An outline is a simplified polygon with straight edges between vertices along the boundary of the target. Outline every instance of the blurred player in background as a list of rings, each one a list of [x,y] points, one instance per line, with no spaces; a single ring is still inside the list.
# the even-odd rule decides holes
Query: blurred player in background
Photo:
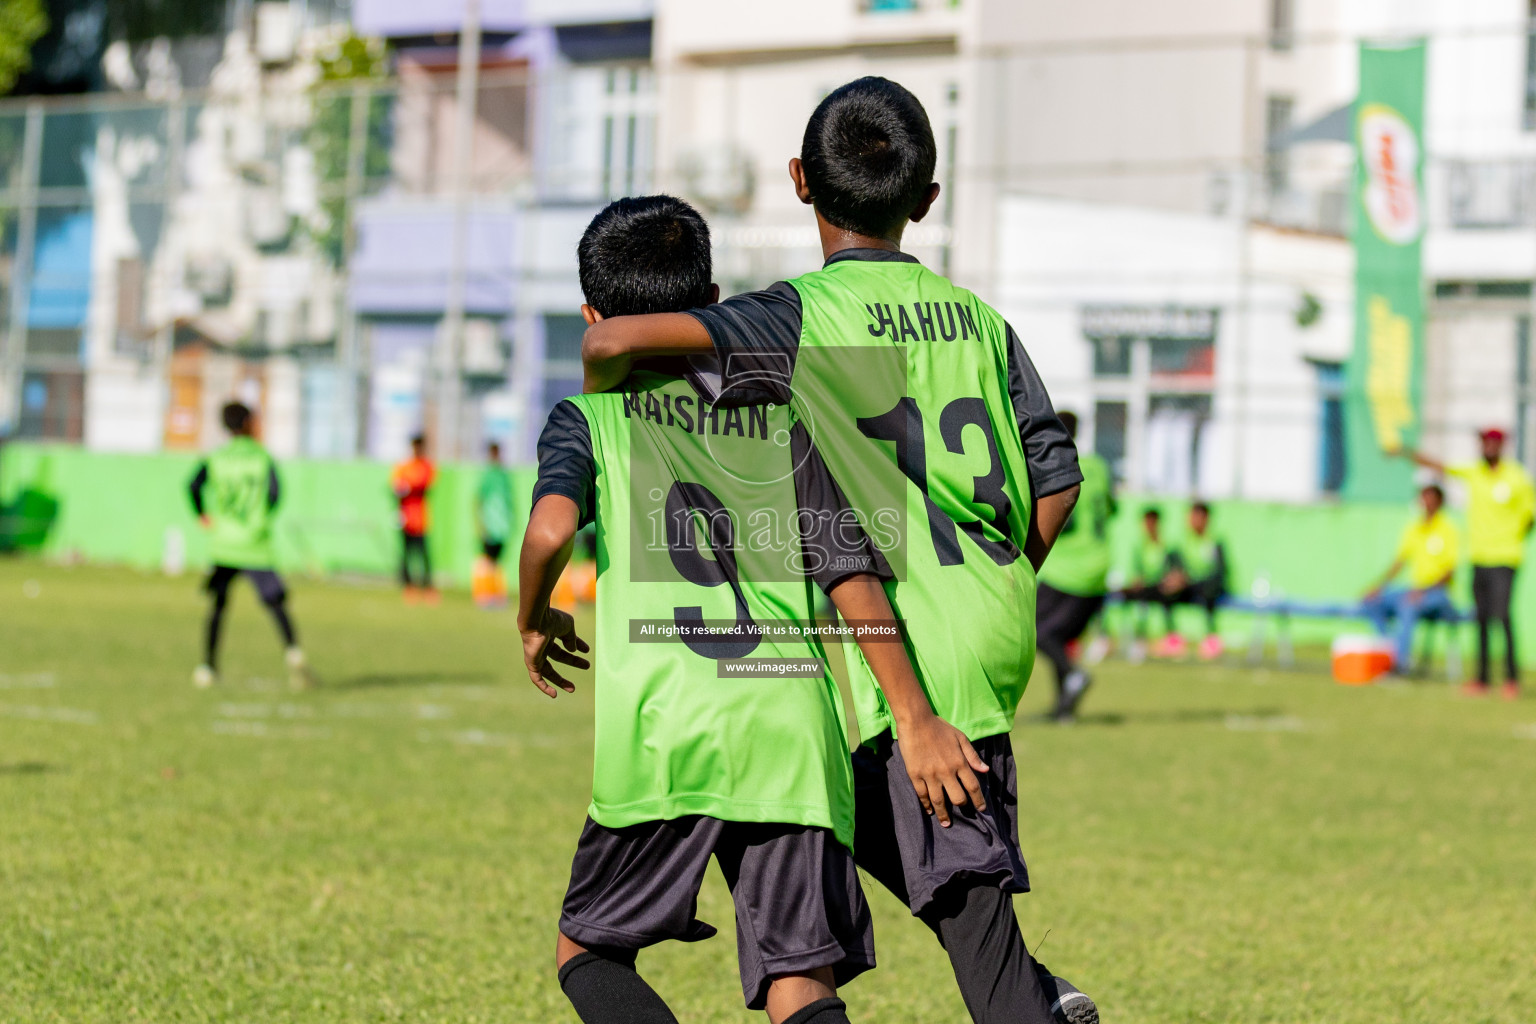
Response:
[[[1205,609],[1206,633],[1198,649],[1202,659],[1211,660],[1222,654],[1222,644],[1217,628],[1217,606],[1225,595],[1228,566],[1224,544],[1210,528],[1211,510],[1207,503],[1198,500],[1190,507],[1187,531],[1178,545],[1168,553],[1166,573],[1159,587],[1165,607],[1169,610],[1167,618],[1169,630],[1156,652],[1169,657],[1182,657],[1187,647],[1184,636],[1174,628],[1172,609],[1181,604],[1193,604]]]
[[[1513,585],[1536,514],[1536,492],[1530,474],[1518,462],[1502,458],[1507,435],[1499,427],[1480,430],[1481,460],[1448,467],[1416,451],[1410,455],[1418,464],[1463,481],[1468,489],[1468,541],[1473,572],[1472,587],[1478,626],[1479,652],[1477,679],[1467,683],[1464,691],[1477,696],[1488,692],[1491,680],[1490,651],[1490,627],[1499,626],[1505,639],[1505,679],[1503,694],[1507,700],[1519,697],[1519,674],[1511,612]]]
[[[1108,526],[1115,510],[1109,467],[1099,455],[1079,453],[1079,465],[1083,478],[1077,504],[1038,574],[1037,621],[1038,650],[1053,664],[1058,695],[1053,717],[1060,721],[1071,720],[1091,680],[1087,673],[1075,664],[1070,648],[1078,641],[1104,603],[1111,560]],[[1066,410],[1058,415],[1070,435],[1075,439],[1078,425],[1077,415]]]
[[[205,588],[213,600],[206,626],[204,660],[194,671],[193,681],[200,689],[212,686],[217,680],[218,646],[231,583],[242,573],[249,578],[277,625],[284,642],[291,685],[296,689],[308,688],[312,682],[286,606],[286,586],[273,568],[272,521],[280,496],[280,483],[272,457],[254,437],[255,416],[242,402],[226,403],[221,418],[232,439],[201,462],[190,484],[191,503],[203,526],[210,531],[210,553],[213,567]]]
[[[506,580],[499,564],[511,530],[513,505],[511,475],[501,461],[500,443],[493,440],[487,446],[487,463],[481,475],[476,494],[475,513],[482,554],[474,571],[472,588],[476,602],[483,607],[498,607],[505,604],[507,595]]]
[[[436,593],[432,586],[431,567],[427,538],[429,522],[427,499],[428,493],[435,480],[435,465],[426,457],[426,438],[418,434],[411,439],[412,456],[397,465],[392,472],[391,485],[398,502],[402,537],[400,576],[406,599],[410,601],[420,599],[435,600]],[[419,575],[413,572],[413,562],[419,569]]]
[[[1381,636],[1393,636],[1394,673],[1406,674],[1412,665],[1412,640],[1417,624],[1421,618],[1447,615],[1454,611],[1448,591],[1459,559],[1459,537],[1457,529],[1444,510],[1444,491],[1439,485],[1431,484],[1421,489],[1419,498],[1423,512],[1404,528],[1396,557],[1377,584],[1365,596],[1362,608]],[[1389,586],[1401,570],[1406,571],[1407,586]]]
[[[1133,550],[1128,585],[1120,592],[1127,603],[1133,605],[1130,647],[1127,654],[1131,662],[1143,661],[1147,652],[1144,637],[1150,608],[1155,605],[1162,611],[1165,633],[1172,631],[1171,613],[1163,599],[1162,585],[1168,564],[1168,549],[1161,536],[1161,513],[1156,507],[1144,509],[1141,518],[1141,533]]]

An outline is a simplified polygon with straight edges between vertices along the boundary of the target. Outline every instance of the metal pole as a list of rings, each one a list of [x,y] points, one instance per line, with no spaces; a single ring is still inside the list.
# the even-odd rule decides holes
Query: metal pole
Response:
[[[350,305],[350,262],[355,248],[357,203],[362,191],[366,165],[367,132],[371,93],[367,85],[356,82],[350,92],[348,144],[344,181],[342,241],[339,280],[337,361],[346,382],[342,400],[351,402],[347,455],[356,456],[362,453],[365,440],[366,411],[364,406],[365,390],[361,385],[357,315]]]
[[[10,283],[10,314],[4,350],[0,354],[0,365],[5,369],[3,387],[0,393],[0,428],[9,422],[13,431],[19,432],[22,408],[32,271],[36,235],[37,193],[44,111],[40,103],[34,100],[26,109],[20,180],[17,191],[20,196],[17,229],[17,241]]]
[[[1244,471],[1249,387],[1250,362],[1248,349],[1253,337],[1249,321],[1252,314],[1251,295],[1252,259],[1250,239],[1256,212],[1253,192],[1267,185],[1263,168],[1267,144],[1255,115],[1259,102],[1257,39],[1249,35],[1244,41],[1241,133],[1243,153],[1237,247],[1237,282],[1232,329],[1232,352],[1235,364],[1232,412],[1233,497],[1244,498],[1247,479]]]
[[[480,0],[466,0],[459,41],[455,139],[452,178],[453,215],[450,272],[442,327],[437,451],[441,460],[455,459],[460,456],[461,411],[462,400],[461,359],[465,317],[469,179],[477,96],[480,52]]]
[[[179,94],[169,102],[166,109],[167,123],[167,158],[162,214],[162,238],[175,238],[174,226],[184,160],[187,110]],[[174,355],[175,327],[173,317],[166,316],[156,330],[149,354],[148,369],[153,373],[160,390],[160,443],[163,448],[167,417],[173,397],[171,366]],[[180,282],[176,278],[185,276],[186,253],[178,250],[170,259],[162,261],[160,277],[152,283],[161,296],[168,296]]]

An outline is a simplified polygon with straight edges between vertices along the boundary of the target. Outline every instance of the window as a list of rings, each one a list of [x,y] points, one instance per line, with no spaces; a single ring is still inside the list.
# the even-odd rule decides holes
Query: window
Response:
[[[1346,455],[1344,431],[1344,367],[1341,362],[1313,362],[1316,369],[1320,410],[1318,464],[1318,490],[1325,494],[1338,494],[1345,479]]]
[[[1094,452],[1107,462],[1114,480],[1123,480],[1125,476],[1125,460],[1127,448],[1128,405],[1122,401],[1098,401],[1094,407],[1094,431],[1093,438]]]
[[[543,169],[544,192],[553,198],[582,201],[597,201],[645,192],[649,188],[653,163],[654,86],[651,69],[637,65],[576,66],[554,77],[548,91],[550,107],[547,159]]]
[[[1290,164],[1289,149],[1283,137],[1293,128],[1294,101],[1291,97],[1269,96],[1266,105],[1265,134],[1266,141],[1265,164],[1265,182],[1269,195],[1274,196],[1288,191],[1290,184]]]
[[[1295,13],[1294,0],[1270,0],[1270,23],[1269,46],[1273,51],[1290,51],[1294,42],[1294,19]]]
[[[1093,449],[1109,462],[1116,476],[1133,489],[1181,495],[1208,491],[1215,383],[1216,341],[1220,311],[1211,307],[1089,305],[1081,310],[1082,332],[1092,351],[1094,415]]]
[[[580,364],[582,339],[587,324],[582,316],[570,314],[545,314],[544,319],[545,341],[545,362],[551,363]]]
[[[21,393],[21,411],[17,431],[19,438],[79,442],[83,439],[85,374],[78,370],[33,371],[25,372]]]

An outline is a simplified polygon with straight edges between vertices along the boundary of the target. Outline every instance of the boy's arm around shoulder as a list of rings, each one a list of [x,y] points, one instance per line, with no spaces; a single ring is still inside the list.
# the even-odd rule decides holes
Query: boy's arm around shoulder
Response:
[[[843,620],[857,630],[855,639],[892,711],[908,776],[926,813],[935,814],[943,828],[951,825],[947,802],[957,807],[971,803],[980,812],[987,806],[976,773],[989,771],[984,760],[978,755],[964,733],[935,714],[911,664],[889,601],[879,578],[867,572],[844,577],[827,591]]]
[[[550,596],[572,553],[580,515],[576,502],[563,494],[546,494],[533,505],[520,554],[518,627],[521,635],[525,665],[531,681],[551,699],[557,696],[556,687],[572,693],[575,687],[550,662],[556,662],[584,670],[591,664],[577,653],[590,651],[590,645],[576,634],[574,619],[569,613],[550,607]]]
[[[713,344],[708,330],[698,319],[685,313],[658,313],[607,318],[599,320],[588,327],[583,337],[582,352],[585,392],[590,393],[612,390],[628,376],[636,360],[649,357],[689,355],[713,352]]]

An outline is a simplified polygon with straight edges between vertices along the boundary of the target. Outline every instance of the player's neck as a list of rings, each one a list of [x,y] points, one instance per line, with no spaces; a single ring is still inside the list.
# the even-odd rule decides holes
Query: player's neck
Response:
[[[877,249],[897,252],[901,251],[902,228],[900,227],[889,236],[877,236],[864,234],[835,226],[830,223],[818,212],[816,218],[824,260],[830,259],[836,253],[852,249]]]
[[[1501,460],[1501,456],[1494,456],[1493,458],[1485,457],[1485,462],[1490,469],[1497,469]]]

